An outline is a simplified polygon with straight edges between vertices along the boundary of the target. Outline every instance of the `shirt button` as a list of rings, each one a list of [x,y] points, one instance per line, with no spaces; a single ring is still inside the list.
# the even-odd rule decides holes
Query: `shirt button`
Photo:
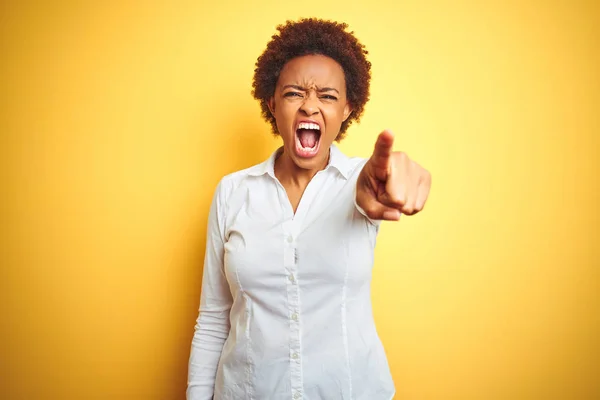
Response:
[[[294,321],[298,321],[298,315],[299,314],[295,313],[293,315],[292,313],[292,318]]]
[[[293,275],[291,275],[290,274],[289,279],[292,283],[295,283],[295,279]]]
[[[292,243],[294,240],[292,236],[290,234],[287,239],[288,243]]]
[[[298,352],[297,354],[296,352],[292,354],[292,358],[294,359],[298,359]]]
[[[297,400],[301,398],[301,394],[297,392],[296,392],[293,397]]]

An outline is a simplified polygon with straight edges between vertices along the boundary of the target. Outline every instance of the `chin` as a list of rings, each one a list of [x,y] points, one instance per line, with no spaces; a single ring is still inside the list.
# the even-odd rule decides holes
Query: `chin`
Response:
[[[321,154],[318,154],[313,157],[309,158],[299,157],[294,153],[294,162],[296,166],[302,169],[308,170],[312,170],[319,169],[323,168],[326,160],[326,157],[321,156]]]

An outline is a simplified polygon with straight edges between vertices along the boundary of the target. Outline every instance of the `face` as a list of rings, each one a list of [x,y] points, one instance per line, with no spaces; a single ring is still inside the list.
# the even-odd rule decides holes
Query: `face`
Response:
[[[313,169],[322,168],[328,159],[330,146],[339,133],[342,122],[349,117],[351,110],[346,97],[346,87],[344,71],[338,63],[329,57],[318,55],[307,55],[292,59],[284,67],[280,74],[274,95],[269,102],[269,108],[275,119],[278,130],[284,142],[284,154],[290,157],[297,166],[304,169]]]

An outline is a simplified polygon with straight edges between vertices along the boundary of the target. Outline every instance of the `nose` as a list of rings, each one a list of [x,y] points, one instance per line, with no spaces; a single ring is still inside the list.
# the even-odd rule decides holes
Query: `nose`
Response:
[[[305,115],[310,116],[314,115],[319,113],[318,103],[316,97],[313,93],[309,93],[305,98],[300,108],[300,109]]]

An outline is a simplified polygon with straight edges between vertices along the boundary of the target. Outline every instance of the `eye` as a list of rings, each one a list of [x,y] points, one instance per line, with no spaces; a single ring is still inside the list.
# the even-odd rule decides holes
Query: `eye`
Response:
[[[302,94],[298,92],[288,92],[284,94],[284,97],[302,97]]]
[[[336,97],[332,95],[323,95],[322,98],[328,100],[333,100],[333,101],[337,100],[337,97]]]

